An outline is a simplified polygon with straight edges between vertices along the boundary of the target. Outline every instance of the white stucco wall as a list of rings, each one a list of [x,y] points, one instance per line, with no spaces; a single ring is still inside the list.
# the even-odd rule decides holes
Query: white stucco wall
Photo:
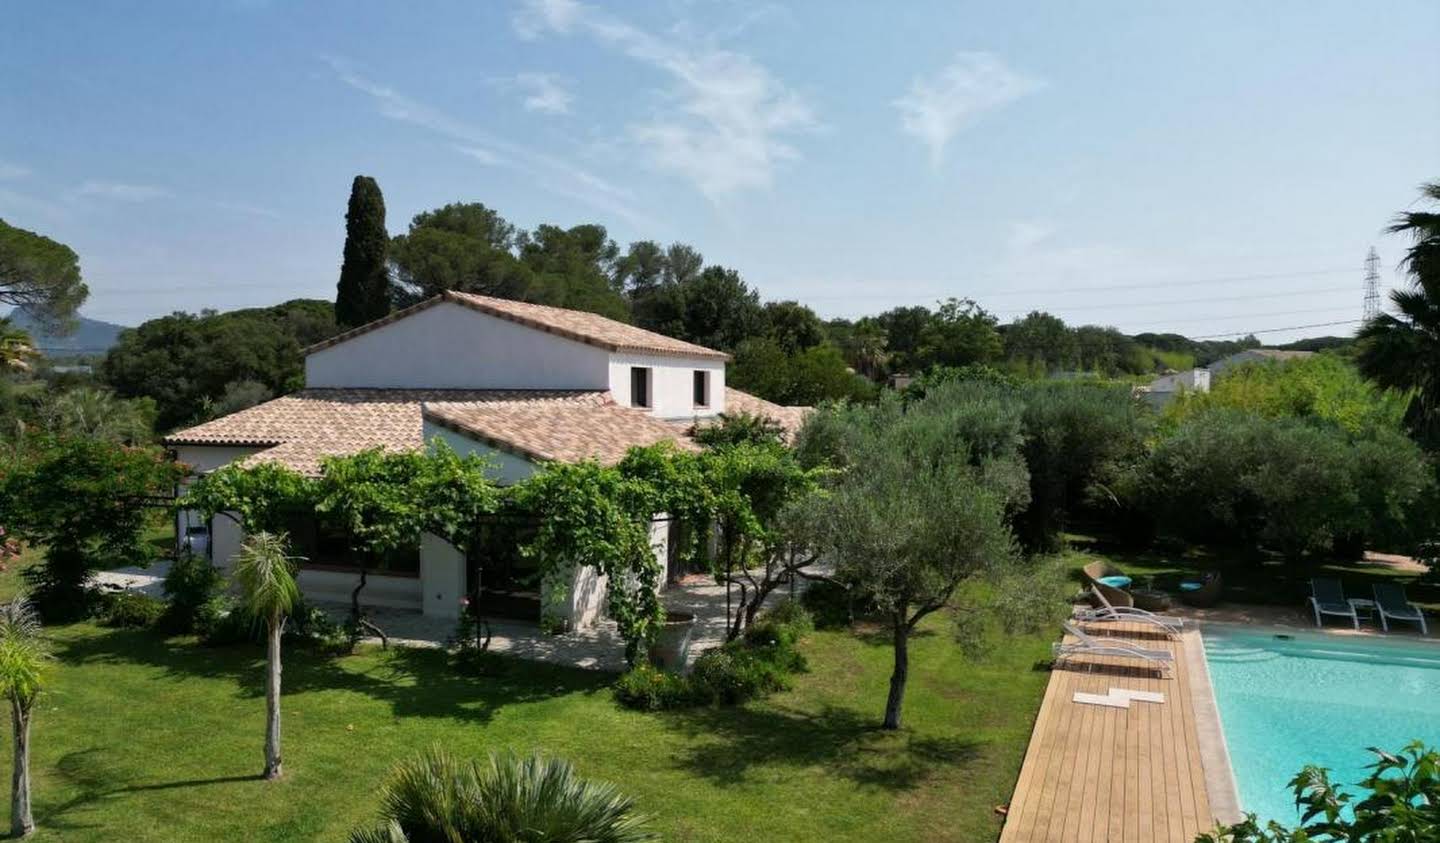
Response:
[[[526,479],[538,470],[538,465],[516,455],[490,447],[451,430],[426,420],[423,424],[423,436],[427,443],[437,440],[443,441],[457,454],[464,456],[471,454],[478,454],[489,459],[494,467],[491,476],[501,485],[511,485]]]
[[[609,383],[607,350],[540,331],[445,301],[339,344],[311,353],[306,359],[307,387],[419,388],[604,389]]]
[[[631,367],[647,367],[651,369],[652,411],[657,417],[671,419],[706,418],[725,412],[725,364],[723,360],[623,353],[610,354],[609,369],[609,385],[615,401],[622,406],[631,406]],[[693,400],[693,373],[698,370],[710,372],[709,407],[696,407]]]
[[[420,553],[420,587],[421,609],[424,614],[437,617],[458,618],[460,614],[460,602],[466,593],[466,568],[464,554],[444,540],[426,532],[422,537]]]
[[[182,445],[173,447],[178,462],[188,465],[196,473],[206,473],[229,463],[266,449],[260,447]]]
[[[1211,372],[1205,369],[1197,368],[1158,377],[1149,385],[1150,392],[1208,392],[1211,384]]]
[[[215,515],[211,522],[211,562],[220,568],[228,570],[234,557],[239,551],[243,536],[243,531],[235,513]]]

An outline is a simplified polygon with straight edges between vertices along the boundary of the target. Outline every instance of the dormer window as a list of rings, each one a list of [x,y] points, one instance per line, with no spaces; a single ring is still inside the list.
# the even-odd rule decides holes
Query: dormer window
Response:
[[[651,399],[651,369],[647,367],[631,367],[631,392],[630,405],[633,407],[648,408],[652,406]]]
[[[710,372],[703,370],[694,370],[693,375],[693,399],[695,408],[708,408],[710,404]]]

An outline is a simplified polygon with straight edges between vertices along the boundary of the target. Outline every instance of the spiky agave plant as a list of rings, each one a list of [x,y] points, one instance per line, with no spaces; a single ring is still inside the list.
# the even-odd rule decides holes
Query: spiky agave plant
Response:
[[[566,760],[539,756],[491,755],[488,761],[458,759],[437,748],[399,765],[381,792],[381,825],[352,832],[351,843],[450,843],[454,841],[492,841],[496,843],[565,843],[583,841],[598,843],[634,843],[658,839],[647,830],[648,818],[636,812],[634,800],[619,793],[612,785],[582,780]]]

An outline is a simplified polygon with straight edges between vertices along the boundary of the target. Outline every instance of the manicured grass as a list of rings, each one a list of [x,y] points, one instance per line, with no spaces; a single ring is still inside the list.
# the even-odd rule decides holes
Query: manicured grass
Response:
[[[1092,536],[1071,535],[1068,559],[1079,581],[1079,567],[1095,559],[1107,560],[1142,584],[1152,580],[1155,587],[1177,593],[1180,580],[1201,570],[1220,570],[1224,576],[1226,602],[1301,607],[1310,593],[1309,582],[1314,577],[1338,578],[1352,597],[1370,597],[1372,583],[1395,582],[1406,586],[1409,599],[1429,612],[1440,612],[1440,583],[1423,581],[1414,573],[1340,560],[1319,560],[1296,563],[1285,562],[1276,558],[1242,554],[1224,549],[1197,547],[1169,550],[1156,546],[1139,549]]]
[[[905,730],[888,734],[877,729],[889,675],[890,649],[875,637],[844,630],[816,632],[801,643],[812,668],[788,691],[745,707],[651,714],[625,710],[613,703],[605,675],[515,661],[497,677],[461,677],[433,650],[372,650],[334,661],[297,650],[286,654],[283,781],[260,782],[264,714],[262,662],[259,648],[205,649],[186,638],[166,640],[148,631],[110,630],[85,623],[53,630],[59,658],[36,714],[33,737],[36,840],[337,840],[374,815],[376,789],[394,762],[437,743],[458,754],[540,750],[573,760],[582,775],[612,781],[637,798],[666,840],[994,840],[1000,827],[992,809],[1009,798],[1048,674],[1033,667],[1048,654],[1044,636],[1019,639],[975,662],[959,654],[943,618],[934,618],[914,641]]]

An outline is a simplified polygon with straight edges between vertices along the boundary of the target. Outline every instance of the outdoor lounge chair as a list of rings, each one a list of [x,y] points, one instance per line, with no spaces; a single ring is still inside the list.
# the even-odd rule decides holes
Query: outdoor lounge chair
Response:
[[[1311,579],[1312,595],[1308,598],[1314,612],[1317,627],[1323,625],[1323,615],[1333,615],[1348,618],[1355,629],[1359,630],[1359,619],[1354,606],[1346,599],[1342,586],[1337,579]]]
[[[1173,656],[1169,650],[1144,648],[1120,642],[1100,639],[1090,636],[1072,623],[1066,622],[1061,624],[1065,632],[1077,639],[1076,643],[1056,642],[1053,646],[1053,657],[1057,664],[1073,656],[1105,656],[1141,659],[1155,666],[1163,673],[1167,665],[1173,661]]]
[[[1180,600],[1188,605],[1198,608],[1209,608],[1220,602],[1223,594],[1223,579],[1221,573],[1217,571],[1211,571],[1201,574],[1198,578],[1180,582]]]
[[[1392,583],[1373,585],[1376,609],[1379,614],[1384,630],[1388,632],[1388,619],[1417,622],[1423,635],[1428,635],[1427,624],[1422,611],[1416,606],[1408,601],[1404,586]]]
[[[1121,586],[1129,584],[1130,578],[1114,567],[1103,561],[1094,561],[1082,567],[1082,576],[1093,592],[1104,594],[1106,599],[1113,607],[1130,607],[1134,605],[1133,596]],[[1097,609],[1103,607],[1099,602],[1093,604]]]
[[[1097,608],[1077,611],[1076,620],[1091,622],[1096,621],[1129,621],[1153,625],[1169,634],[1177,632],[1183,627],[1183,619],[1165,616],[1131,606],[1116,606],[1111,603],[1102,589],[1091,587],[1092,596],[1099,604]]]

